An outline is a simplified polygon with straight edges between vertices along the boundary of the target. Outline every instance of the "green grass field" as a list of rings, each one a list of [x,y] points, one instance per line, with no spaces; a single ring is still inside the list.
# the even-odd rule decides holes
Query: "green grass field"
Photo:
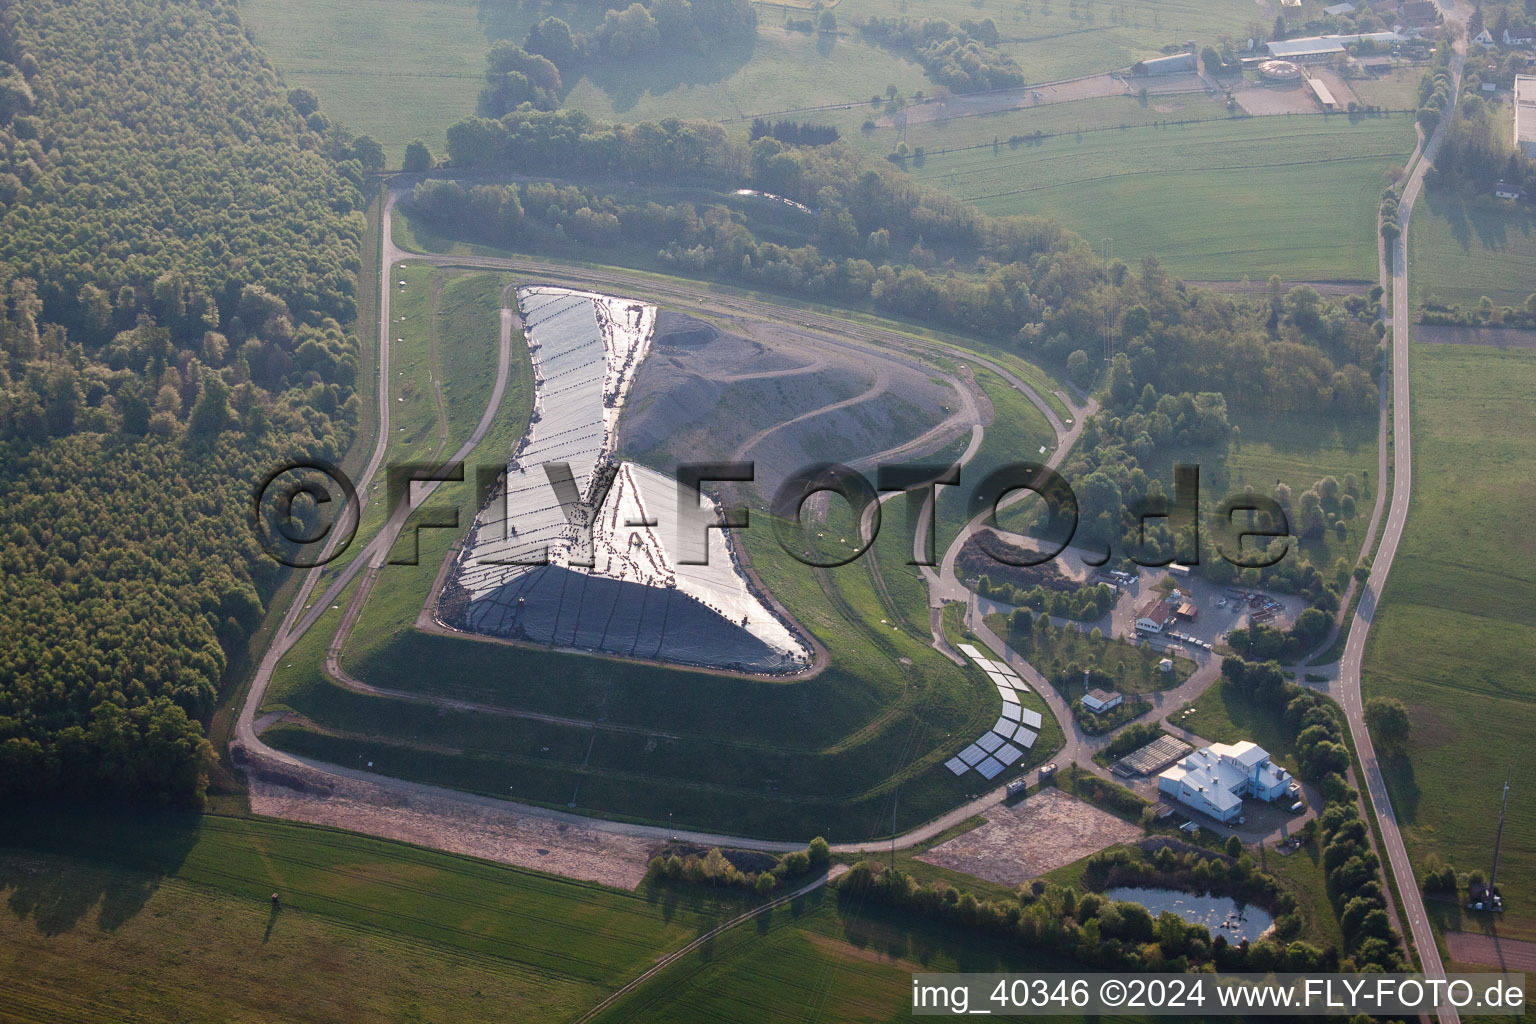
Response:
[[[742,896],[703,888],[629,893],[312,826],[227,817],[115,812],[20,810],[10,814],[0,849],[0,974],[6,992],[0,1015],[7,1020],[92,1022],[404,1020],[442,1022],[571,1019],[644,969],[659,955],[743,909]],[[268,896],[279,891],[282,909],[273,912]]]
[[[390,269],[395,283],[391,302],[390,429],[386,464],[433,463],[454,453],[473,432],[491,395],[496,373],[502,279],[498,274],[442,271],[423,264],[404,263]],[[454,499],[464,504],[460,517],[472,514],[475,459],[499,463],[526,425],[531,398],[531,370],[525,347],[514,337],[512,368],[504,405],[513,422],[491,430],[471,461],[464,484],[441,484],[432,508]],[[385,522],[388,504],[385,474],[379,473],[370,489],[370,500],[348,551],[327,566],[313,592],[317,597],[359,554]]]
[[[1188,39],[1212,39],[1221,34],[1252,36],[1251,26],[1272,26],[1272,16],[1266,23],[1257,9],[1241,0],[1174,0],[1170,2],[1135,0],[1111,5],[1063,0],[929,0],[921,4],[906,0],[844,0],[835,9],[840,22],[846,23],[855,15],[886,17],[942,17],[953,23],[992,17],[1000,33],[999,47],[1017,58],[1029,82],[1047,82],[1130,66],[1138,60],[1159,55],[1162,45],[1183,43]]]
[[[1047,139],[1040,144],[933,155],[908,163],[917,179],[972,200],[988,213],[1053,216],[1092,239],[1113,238],[1115,255],[1128,260],[1155,253],[1172,274],[1203,280],[1263,279],[1276,272],[1287,280],[1363,280],[1375,278],[1375,210],[1387,169],[1402,162],[1413,148],[1413,123],[1405,114],[1355,120],[1342,116],[1305,115],[1220,120],[1182,126],[1140,127]]]
[[[264,734],[273,745],[345,765],[365,756],[388,774],[559,806],[574,800],[582,811],[753,834],[866,838],[889,828],[891,793],[900,784],[900,822],[903,830],[963,800],[967,785],[942,768],[942,761],[990,726],[998,711],[995,695],[978,669],[954,667],[918,638],[879,620],[890,618],[864,564],[813,572],[784,554],[768,529],[743,533],[754,565],[775,593],[813,633],[836,650],[832,664],[814,679],[797,682],[745,679],[421,633],[409,628],[429,578],[434,541],[423,540],[423,566],[364,618],[343,656],[345,669],[374,685],[603,722],[594,728],[475,713],[355,694],[324,679],[308,637],[283,664],[285,676],[270,702],[303,715]],[[1030,756],[1039,760],[1055,749],[1045,735]]]
[[[1359,555],[1376,497],[1378,422],[1376,416],[1338,417],[1256,414],[1239,410],[1232,420],[1240,429],[1240,439],[1227,456],[1226,494],[1202,493],[1202,500],[1214,504],[1228,495],[1241,494],[1250,484],[1258,494],[1270,495],[1278,482],[1289,486],[1295,500],[1323,477],[1333,475],[1342,485],[1351,473],[1357,480],[1356,512],[1342,540],[1329,530],[1320,538],[1300,542],[1300,553],[1326,573],[1340,556],[1354,562]]]
[[[861,128],[865,119],[879,120],[882,115],[869,107],[827,115],[828,122],[837,124],[852,144],[873,156],[887,157],[901,140],[911,148],[923,146],[928,153],[971,146],[990,147],[996,140],[1000,152],[1019,152],[1035,143],[1021,141],[1010,145],[1009,138],[1041,132],[1050,137],[1081,132],[1087,137],[1097,132],[1116,138],[1131,128],[1171,120],[1227,120],[1226,106],[1203,92],[1149,97],[1146,103],[1131,95],[1096,98],[1049,104],[993,113],[876,127],[872,132]]]
[[[993,372],[974,365],[972,369],[976,380],[992,404],[993,418],[986,426],[981,446],[963,470],[960,485],[939,489],[936,511],[938,551],[942,553],[967,521],[983,509],[971,501],[974,489],[992,471],[1021,460],[1043,462],[1055,446],[1055,436],[1043,413],[1026,396]]]
[[[1187,729],[1207,741],[1229,743],[1250,740],[1268,751],[1275,762],[1295,772],[1295,746],[1278,715],[1270,707],[1263,705],[1241,691],[1218,680],[1200,697],[1186,705],[1175,709],[1163,719],[1169,724]],[[1195,711],[1186,717],[1183,713],[1188,707]]]
[[[1414,727],[1406,757],[1382,759],[1394,809],[1416,867],[1436,853],[1462,869],[1488,871],[1503,779],[1512,765],[1515,783],[1498,871],[1505,893],[1529,893],[1536,884],[1536,804],[1521,796],[1535,783],[1526,755],[1536,720],[1536,677],[1529,668],[1536,630],[1536,423],[1529,397],[1536,389],[1536,352],[1468,346],[1416,344],[1413,353],[1415,487],[1407,525],[1368,643],[1364,669],[1365,696],[1390,695],[1405,701]],[[1515,899],[1494,927],[1501,934],[1536,939],[1536,915],[1527,899]]]
[[[1409,232],[1410,259],[1414,268],[1413,299],[1419,303],[1430,299],[1475,306],[1484,294],[1498,305],[1521,306],[1536,287],[1536,216],[1526,207],[1488,197],[1470,197],[1429,188],[1415,209]]]
[[[558,0],[545,4],[494,4],[469,0],[246,0],[240,9],[256,38],[290,86],[308,86],[322,98],[322,109],[357,132],[371,134],[384,144],[390,162],[397,165],[409,140],[421,136],[437,156],[444,155],[446,127],[475,110],[489,46],[500,38],[522,43],[533,23],[550,14],[564,18],[576,31],[591,30],[604,8]],[[674,116],[713,119],[863,100],[893,84],[906,94],[932,87],[916,63],[846,35],[836,38],[785,31],[771,9],[762,9],[758,35],[750,42],[723,46],[704,56],[679,53],[621,62],[595,63],[566,76],[564,104],[603,119],[630,121]]]

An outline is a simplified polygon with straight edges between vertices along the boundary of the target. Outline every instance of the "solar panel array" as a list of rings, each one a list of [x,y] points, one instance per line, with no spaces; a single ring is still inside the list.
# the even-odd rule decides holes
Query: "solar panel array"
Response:
[[[1038,712],[1022,707],[1020,693],[1029,693],[1029,688],[1007,662],[987,658],[981,650],[970,644],[959,644],[959,650],[977,664],[994,684],[1003,703],[1001,715],[990,730],[944,764],[953,774],[960,776],[972,767],[987,780],[991,780],[1023,756],[1023,751],[1032,748],[1043,720]]]

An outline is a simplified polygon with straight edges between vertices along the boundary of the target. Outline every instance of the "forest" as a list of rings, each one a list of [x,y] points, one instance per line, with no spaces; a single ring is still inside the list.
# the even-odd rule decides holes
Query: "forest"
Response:
[[[289,94],[246,37],[232,2],[167,5],[149,0],[103,0],[89,5],[40,0],[0,8],[0,566],[0,799],[59,792],[198,804],[213,751],[202,735],[228,661],[258,624],[278,578],[278,565],[260,551],[247,523],[253,483],[274,466],[301,457],[339,458],[355,430],[357,343],[351,333],[364,220],[362,183],[378,146],[331,123],[305,89]]]

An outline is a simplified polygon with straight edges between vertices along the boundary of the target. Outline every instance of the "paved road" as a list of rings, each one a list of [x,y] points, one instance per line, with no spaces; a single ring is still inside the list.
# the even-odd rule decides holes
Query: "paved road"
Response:
[[[1344,708],[1388,857],[1388,865],[1396,882],[1413,942],[1424,973],[1432,977],[1444,976],[1444,967],[1363,716],[1361,665],[1367,635],[1400,542],[1409,509],[1412,480],[1409,359],[1410,351],[1410,317],[1407,272],[1407,232],[1414,204],[1420,193],[1424,172],[1433,160],[1443,136],[1443,124],[1422,148],[1422,155],[1412,171],[1399,205],[1398,222],[1401,232],[1393,246],[1392,313],[1393,489],[1381,544],[1349,630],[1335,695]],[[1458,39],[1451,69],[1458,88],[1465,56],[1465,41]],[[1459,1016],[1452,1008],[1444,1008],[1438,1017],[1445,1024],[1458,1024]]]
[[[444,802],[487,806],[623,835],[779,852],[802,848],[803,843],[764,840],[611,821],[396,779],[282,752],[261,743],[253,720],[278,661],[338,598],[363,569],[379,567],[410,511],[403,505],[368,546],[305,612],[306,600],[322,570],[311,570],[258,668],[236,725],[236,740],[247,758],[315,773],[355,779]],[[671,298],[704,308],[768,318],[784,316],[785,308],[745,297],[717,295],[702,287],[694,289],[655,280],[646,275],[610,269],[592,270],[520,258],[468,257],[406,253],[394,247],[389,215],[399,191],[390,193],[383,218],[380,319],[380,439],[371,460],[356,484],[361,500],[383,461],[388,435],[389,272],[401,260],[428,262],[438,266],[520,271],[551,282],[586,287],[599,285]],[[1037,405],[1060,432],[1066,427],[1044,398],[1010,372],[983,357],[811,311],[795,312],[802,324],[827,332],[824,345],[860,350],[870,343],[909,357],[887,356],[917,366],[926,355],[937,353],[982,362],[1016,386]],[[895,839],[894,848],[903,849],[921,843],[1003,800],[1005,789],[1000,786]],[[475,433],[454,458],[462,459],[483,437],[503,397],[509,366],[511,316],[504,310],[497,384]],[[893,848],[891,840],[833,844],[836,853],[859,853]],[[423,485],[420,500],[425,500],[436,484]],[[1079,429],[1083,413],[1075,409]],[[972,455],[980,436],[973,436]]]
[[[281,761],[285,757],[259,741],[253,721],[278,662],[336,600],[364,567],[374,570],[383,562],[410,513],[413,503],[407,500],[395,509],[374,539],[358,554],[318,600],[305,606],[324,568],[310,569],[257,670],[236,723],[235,738],[248,751]],[[392,245],[390,213],[395,196],[389,196],[382,218],[382,259],[380,268],[378,437],[372,456],[355,483],[359,499],[358,517],[368,501],[370,484],[382,465],[387,450],[390,429],[389,398],[390,293],[389,273],[400,252]],[[472,433],[451,460],[459,461],[468,456],[486,435],[503,400],[510,375],[511,336],[516,314],[504,308],[501,313],[497,376],[486,408]],[[419,503],[426,500],[438,485],[434,482],[418,485]],[[331,533],[333,542],[347,535],[345,523]]]

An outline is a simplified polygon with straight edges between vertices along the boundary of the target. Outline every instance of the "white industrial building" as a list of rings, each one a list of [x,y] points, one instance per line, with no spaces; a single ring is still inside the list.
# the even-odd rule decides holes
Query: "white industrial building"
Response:
[[[1221,821],[1231,821],[1241,813],[1243,797],[1272,801],[1286,792],[1290,777],[1287,772],[1273,764],[1267,751],[1248,740],[1234,744],[1213,743],[1188,755],[1159,775],[1158,785],[1159,791],[1186,805]]]

